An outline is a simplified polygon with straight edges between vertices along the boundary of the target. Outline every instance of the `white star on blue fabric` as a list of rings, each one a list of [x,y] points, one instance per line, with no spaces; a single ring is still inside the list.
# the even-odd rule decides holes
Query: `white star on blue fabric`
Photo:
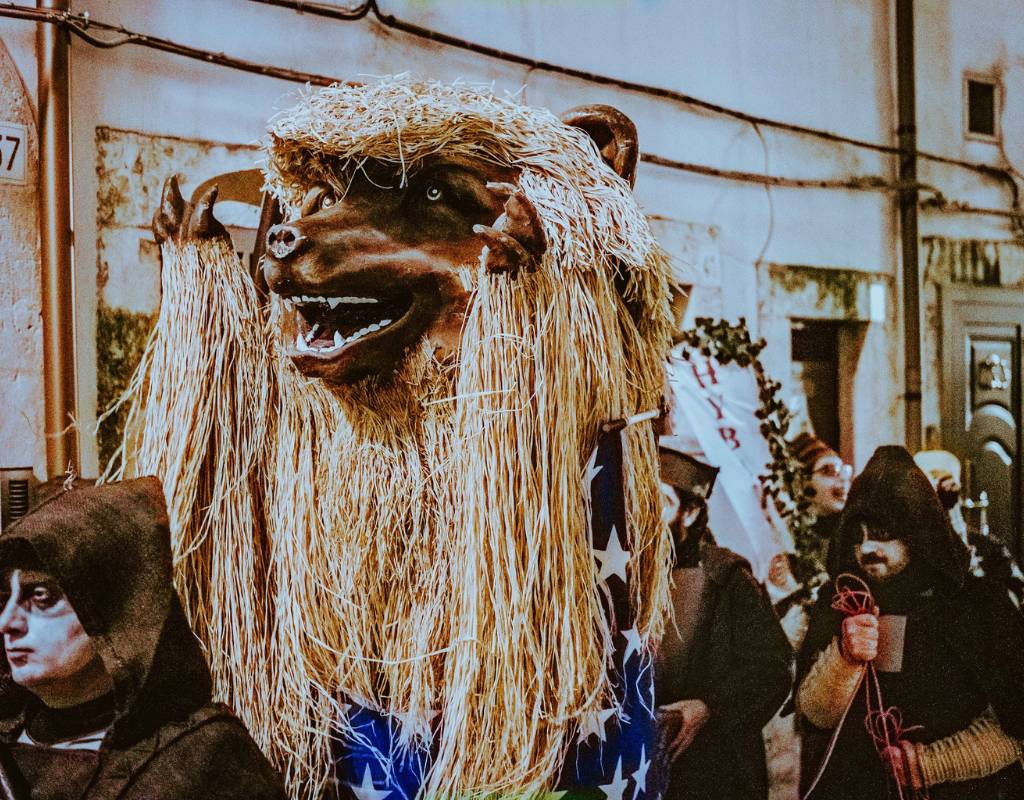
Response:
[[[593,554],[600,564],[598,582],[605,581],[613,575],[618,575],[623,582],[627,582],[626,570],[631,557],[629,551],[622,549],[616,526],[612,526],[607,547],[603,550],[593,549]]]
[[[627,663],[633,653],[640,653],[643,647],[643,643],[638,630],[635,627],[627,630],[621,631],[621,635],[625,636],[626,646],[623,657],[623,667]]]
[[[637,785],[636,794],[642,793],[646,794],[646,781],[647,773],[652,763],[651,760],[645,758],[645,746],[642,745],[640,757],[640,762],[639,767],[632,775],[633,779]]]
[[[428,739],[431,733],[431,724],[434,718],[438,715],[438,711],[428,710],[423,713],[416,709],[409,709],[404,711],[393,712],[392,716],[397,720],[404,734],[413,737]]]
[[[588,712],[581,715],[580,729],[577,738],[577,743],[585,743],[592,735],[597,735],[600,741],[607,742],[605,729],[607,721],[615,714],[615,708],[610,708],[592,712]]]
[[[602,785],[598,787],[605,795],[610,800],[623,800],[626,791],[628,787],[628,778],[623,778],[622,773],[622,760],[620,756],[617,762],[616,769],[610,784]]]
[[[349,785],[358,800],[384,800],[391,793],[389,789],[382,790],[378,790],[375,786],[372,776],[371,766],[366,765],[363,776],[361,785],[358,786],[349,782]]]
[[[587,463],[585,470],[585,477],[586,485],[589,486],[593,480],[603,469],[603,465],[599,466],[596,465],[598,453],[598,448],[595,447]]]

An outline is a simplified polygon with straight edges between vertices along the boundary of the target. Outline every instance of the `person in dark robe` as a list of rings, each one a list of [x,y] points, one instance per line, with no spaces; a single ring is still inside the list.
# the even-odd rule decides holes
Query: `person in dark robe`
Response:
[[[756,581],[747,562],[733,552],[715,545],[708,529],[707,502],[718,470],[664,444],[661,448],[662,479],[667,515],[676,542],[673,576],[674,616],[658,649],[654,679],[660,742],[654,767],[664,800],[762,800],[767,797],[767,773],[762,730],[790,692],[792,651],[762,586]]]
[[[799,656],[796,700],[804,734],[801,783],[805,797],[835,800],[900,797],[939,800],[1006,800],[1024,797],[1024,775],[1019,764],[1024,724],[1024,622],[1001,587],[989,579],[969,575],[967,550],[953,531],[932,485],[903,447],[879,447],[853,485],[830,551],[830,574],[844,587],[858,588],[849,574],[863,579],[872,597],[844,614],[830,607],[836,590],[823,591],[811,614],[808,632]],[[899,726],[875,741],[866,724],[869,711],[891,707],[899,709]],[[873,691],[876,684],[865,665],[873,664],[882,701],[866,696],[865,682]]]
[[[954,530],[966,545],[971,556],[970,570],[973,574],[990,578],[1005,587],[1011,600],[1018,609],[1024,608],[1024,575],[1006,545],[996,536],[991,534],[986,519],[988,507],[975,507],[973,524],[968,524],[964,517],[960,483],[961,467],[959,460],[951,452],[939,450],[927,450],[915,454],[914,459],[933,485]]]
[[[211,702],[211,674],[174,589],[166,505],[158,479],[143,479],[63,491],[5,530],[0,538],[0,626],[4,648],[0,678],[0,794],[8,800],[56,800],[64,798],[142,800],[284,800],[281,781],[240,722],[225,706]]]

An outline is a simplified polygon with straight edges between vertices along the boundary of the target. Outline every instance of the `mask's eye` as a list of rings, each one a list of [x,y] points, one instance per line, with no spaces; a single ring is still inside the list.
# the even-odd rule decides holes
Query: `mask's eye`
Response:
[[[337,201],[334,195],[330,191],[325,191],[319,201],[319,209],[322,210],[333,207]]]
[[[444,193],[442,187],[437,184],[429,184],[426,189],[425,196],[428,201],[436,202],[442,199]]]

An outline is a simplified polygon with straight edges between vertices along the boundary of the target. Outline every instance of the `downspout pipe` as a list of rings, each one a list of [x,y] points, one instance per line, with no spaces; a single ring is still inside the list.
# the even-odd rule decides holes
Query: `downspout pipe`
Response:
[[[79,473],[78,440],[73,424],[76,419],[76,393],[73,272],[70,185],[69,68],[70,47],[69,34],[61,25],[38,24],[37,32],[39,135],[40,145],[39,171],[39,210],[42,269],[42,312],[46,449],[48,478],[64,476],[69,469]],[[67,12],[70,0],[37,0],[37,8]]]
[[[919,262],[915,64],[913,0],[896,0],[896,45],[899,164],[898,175],[901,188],[898,194],[901,258],[904,358],[905,439],[907,448],[912,452],[920,451],[922,442],[921,312],[921,282]]]

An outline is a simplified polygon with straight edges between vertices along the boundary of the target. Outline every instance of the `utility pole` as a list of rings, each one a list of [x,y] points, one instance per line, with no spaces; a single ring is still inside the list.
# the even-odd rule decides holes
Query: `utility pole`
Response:
[[[916,130],[915,63],[913,0],[896,0],[896,43],[899,167],[900,189],[898,194],[903,308],[905,437],[907,447],[912,453],[920,450],[922,439],[922,411],[920,277],[918,231],[917,147]]]
[[[77,433],[71,426],[76,417],[76,397],[74,302],[70,192],[69,82],[69,34],[62,26],[40,23],[37,27],[39,130],[40,150],[39,210],[42,265],[42,299],[44,367],[45,426],[48,478],[63,476],[70,466],[77,474],[79,467]],[[53,11],[68,11],[70,0],[37,0],[37,8]]]

